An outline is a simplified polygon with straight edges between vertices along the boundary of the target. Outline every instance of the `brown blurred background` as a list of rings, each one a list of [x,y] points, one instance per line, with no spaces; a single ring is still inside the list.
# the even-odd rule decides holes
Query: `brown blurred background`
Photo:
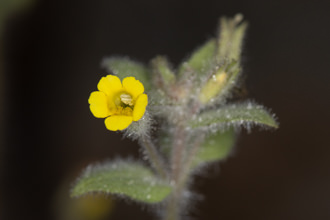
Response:
[[[161,1],[146,0],[138,1],[114,1],[108,0],[90,1],[56,0],[42,1],[33,1],[28,8],[8,14],[3,27],[1,52],[5,61],[1,78],[2,82],[3,138],[1,148],[1,164],[0,219],[39,219],[57,220],[65,207],[71,207],[68,197],[70,186],[84,166],[89,163],[119,156],[124,157],[131,155],[139,156],[138,145],[128,140],[122,140],[121,135],[107,131],[102,120],[95,119],[89,111],[87,100],[91,91],[95,90],[98,81],[106,72],[99,67],[103,56],[124,55],[146,63],[157,54],[166,54],[174,64],[178,64],[195,48],[215,34],[219,16],[232,16],[238,12],[242,12],[250,24],[245,42],[243,61],[249,97],[272,109],[280,120],[280,129],[274,132],[254,130],[250,135],[243,131],[232,157],[208,170],[206,174],[199,176],[193,188],[206,197],[197,204],[191,215],[197,219],[252,220],[330,219],[330,150],[329,137],[330,109],[329,94],[330,8],[327,1],[292,0],[264,1],[260,0],[216,1],[177,1],[173,0]],[[116,200],[112,213],[107,219],[153,219],[148,210],[142,211],[138,205]]]

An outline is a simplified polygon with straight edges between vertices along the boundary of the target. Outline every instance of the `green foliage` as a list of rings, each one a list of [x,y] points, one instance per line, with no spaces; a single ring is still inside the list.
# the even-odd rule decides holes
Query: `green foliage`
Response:
[[[126,77],[133,76],[140,81],[144,86],[146,91],[147,91],[151,88],[150,79],[150,73],[147,67],[140,63],[135,61],[133,61],[127,58],[117,57],[113,57],[109,58],[105,58],[102,62],[101,66],[111,73],[112,73],[116,75],[122,80]]]
[[[214,57],[216,49],[216,39],[212,39],[208,41],[194,52],[188,60],[188,61],[183,63],[179,69],[179,75],[181,75],[186,71],[193,70],[196,74],[200,75],[198,76],[204,75],[211,69],[214,64]]]
[[[171,192],[171,187],[167,182],[163,181],[156,177],[150,169],[141,164],[136,162],[118,160],[113,162],[109,162],[101,165],[89,166],[83,173],[72,190],[71,196],[75,197],[94,192],[115,194],[121,196],[125,196],[140,202],[151,203],[155,203],[160,202],[166,198]]]
[[[225,159],[230,153],[235,141],[236,135],[234,129],[231,129],[224,132],[218,132],[207,137],[203,144],[200,147],[200,149],[197,154],[193,162],[192,167],[193,168],[197,167],[204,164],[211,162],[218,161]]]
[[[217,56],[217,58],[218,62],[222,62],[226,60],[235,60],[239,61],[241,53],[243,37],[247,27],[247,22],[241,22],[243,18],[242,14],[237,14],[233,19],[229,19],[223,16],[220,20],[220,31],[218,39]]]
[[[168,61],[165,57],[161,56],[158,56],[151,61],[151,65],[153,72],[153,77],[156,84],[161,84],[161,86],[167,86],[174,82],[175,80],[175,75],[171,69]]]
[[[242,125],[248,127],[255,124],[258,125],[262,125],[275,128],[278,128],[278,124],[274,118],[269,112],[265,110],[263,106],[255,104],[250,102],[245,102],[247,103],[233,104],[224,106],[218,109],[206,111],[200,114],[196,119],[191,121],[190,124],[193,128],[207,127],[222,128],[225,126],[230,126],[235,125],[233,126]]]

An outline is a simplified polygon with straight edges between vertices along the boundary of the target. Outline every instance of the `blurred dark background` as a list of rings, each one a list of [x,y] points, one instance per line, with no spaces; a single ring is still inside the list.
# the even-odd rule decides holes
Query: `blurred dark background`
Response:
[[[2,69],[2,134],[0,178],[1,182],[0,201],[0,219],[8,220],[15,219],[60,219],[61,206],[70,207],[68,197],[70,186],[81,170],[89,163],[119,156],[124,157],[130,155],[139,156],[138,144],[122,138],[119,133],[111,133],[105,129],[103,120],[95,119],[89,111],[87,100],[91,91],[95,90],[99,78],[107,73],[99,67],[102,57],[113,55],[124,55],[145,63],[158,54],[167,55],[174,64],[181,62],[195,48],[215,34],[219,16],[232,16],[238,12],[242,12],[250,24],[245,41],[243,60],[248,97],[272,109],[280,120],[280,129],[272,132],[255,130],[250,134],[243,132],[237,144],[233,156],[218,164],[198,178],[193,188],[206,197],[197,204],[191,215],[198,219],[252,220],[330,219],[330,152],[329,135],[330,109],[329,94],[330,8],[327,1],[292,0],[264,1],[260,0],[218,1],[155,1],[151,0],[133,1],[112,1],[108,0],[90,1],[56,0],[43,1],[32,1],[26,10],[15,11],[4,18],[1,51],[4,62]],[[153,219],[148,210],[142,211],[138,205],[117,201],[108,219]]]

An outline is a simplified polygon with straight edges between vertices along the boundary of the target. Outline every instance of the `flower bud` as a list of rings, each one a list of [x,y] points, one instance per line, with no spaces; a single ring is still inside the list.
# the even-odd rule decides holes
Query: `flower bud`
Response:
[[[222,69],[223,68],[219,69],[215,75],[213,75],[211,79],[204,85],[199,96],[199,100],[204,104],[208,102],[218,94],[224,87],[227,81],[227,73]]]

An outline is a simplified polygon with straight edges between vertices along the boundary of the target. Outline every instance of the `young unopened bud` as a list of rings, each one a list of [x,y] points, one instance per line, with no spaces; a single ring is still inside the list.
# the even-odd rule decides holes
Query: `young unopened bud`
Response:
[[[237,14],[234,18],[228,19],[230,18],[222,17],[220,20],[220,32],[218,38],[218,45],[217,58],[218,62],[222,62],[226,59],[232,60],[233,59],[239,62],[241,54],[242,46],[244,35],[248,25],[247,22],[242,22],[243,18],[243,14]]]
[[[237,61],[233,60],[229,63],[225,64],[217,70],[213,76],[205,83],[201,89],[201,92],[199,96],[199,99],[202,104],[206,104],[215,98],[220,99],[222,99],[226,97],[237,82],[237,79],[240,71],[239,64]]]
[[[222,68],[218,70],[216,74],[212,76],[212,77],[205,85],[202,89],[200,94],[199,96],[199,100],[204,104],[208,102],[213,98],[219,94],[220,92],[224,87],[227,81],[228,75],[224,70]]]

